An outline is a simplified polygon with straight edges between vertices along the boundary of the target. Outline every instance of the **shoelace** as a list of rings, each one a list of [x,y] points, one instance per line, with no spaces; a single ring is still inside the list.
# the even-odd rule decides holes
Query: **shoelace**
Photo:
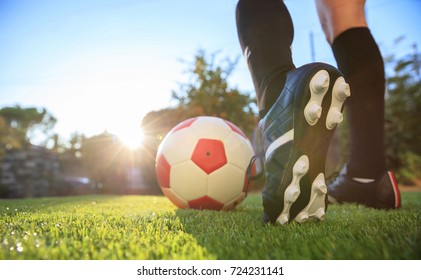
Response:
[[[262,166],[262,170],[258,174],[252,175],[252,172],[253,166],[258,158],[255,156],[254,155],[251,159],[246,171],[246,173],[248,181],[246,188],[246,196],[247,196],[250,184],[252,181],[256,181],[260,179],[264,176],[265,172],[264,171],[263,165],[260,166]]]

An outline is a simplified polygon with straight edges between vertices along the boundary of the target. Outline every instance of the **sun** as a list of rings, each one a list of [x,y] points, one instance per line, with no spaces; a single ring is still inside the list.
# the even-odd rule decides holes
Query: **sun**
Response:
[[[132,129],[127,129],[119,132],[117,135],[120,140],[124,145],[132,150],[134,150],[142,146],[144,135],[143,131],[140,129],[136,129],[130,130]]]

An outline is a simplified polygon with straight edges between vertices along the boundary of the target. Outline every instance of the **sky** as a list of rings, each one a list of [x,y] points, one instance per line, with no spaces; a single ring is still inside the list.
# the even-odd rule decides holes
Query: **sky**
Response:
[[[241,57],[230,80],[230,86],[254,94],[253,84],[239,46],[235,22],[235,7],[238,0],[117,0],[0,0],[0,107],[19,105],[23,107],[44,107],[59,120],[54,129],[65,141],[74,132],[80,132],[89,137],[107,131],[120,137],[129,145],[136,145],[141,137],[140,122],[148,112],[172,106],[171,92],[178,89],[179,83],[188,81],[189,76],[186,71],[198,50],[202,49],[209,54],[217,52],[220,59]],[[384,55],[390,54],[403,55],[414,52],[414,43],[421,51],[421,0],[367,0],[366,10],[370,28]],[[313,60],[310,44],[310,34],[314,34],[314,60],[336,65],[319,23],[314,2],[310,0],[285,0],[294,22],[295,34],[292,50],[296,67]],[[395,44],[396,38],[405,37],[399,45]]]

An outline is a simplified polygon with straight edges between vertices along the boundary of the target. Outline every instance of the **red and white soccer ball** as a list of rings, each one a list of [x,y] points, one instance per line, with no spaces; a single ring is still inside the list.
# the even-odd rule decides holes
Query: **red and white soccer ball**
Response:
[[[247,169],[254,154],[251,144],[245,134],[236,126],[230,122],[220,118],[203,116],[189,119],[175,126],[165,137],[159,147],[156,158],[156,172],[158,181],[163,192],[174,204],[180,208],[223,210],[233,209],[238,204],[243,201],[246,196],[248,185]]]

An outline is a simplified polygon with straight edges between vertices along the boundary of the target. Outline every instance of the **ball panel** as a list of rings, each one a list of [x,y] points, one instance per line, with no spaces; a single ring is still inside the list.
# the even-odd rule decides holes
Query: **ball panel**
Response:
[[[190,208],[197,209],[219,210],[221,210],[224,206],[223,204],[207,196],[205,196],[188,202]]]
[[[226,120],[224,120],[227,125],[231,128],[231,130],[243,137],[243,138],[247,139],[247,137],[243,131],[238,127],[232,123]]]
[[[228,164],[209,175],[209,179],[208,196],[224,204],[234,199],[243,191],[244,187],[245,175],[245,171],[240,169],[234,165]]]
[[[223,142],[218,140],[208,139],[200,139],[197,144],[193,152],[191,159],[195,164],[205,172],[209,174],[213,172],[227,163],[227,159]]]
[[[188,161],[177,164],[171,167],[170,181],[171,189],[186,201],[194,200],[206,195],[208,186],[208,181],[207,174],[191,161],[189,159]]]
[[[234,165],[243,170],[246,170],[251,160],[254,155],[253,149],[248,139],[243,137],[236,133],[233,132],[224,140],[224,144],[228,162]]]
[[[175,193],[172,189],[166,188],[162,188],[162,190],[165,196],[175,205],[179,208],[189,208],[189,207],[188,203]]]
[[[169,188],[170,186],[170,173],[171,167],[163,154],[159,155],[157,160],[156,163],[156,167],[155,169],[158,182],[162,189],[163,188]]]
[[[190,128],[184,128],[184,129],[168,134],[164,139],[160,146],[158,153],[164,154],[169,164],[172,165],[185,161],[187,161],[190,159],[196,145],[198,138]]]
[[[204,116],[199,118],[191,125],[191,129],[195,132],[195,134],[201,138],[212,139],[225,139],[231,131],[230,127],[222,119],[215,117]]]
[[[197,117],[195,118],[188,119],[180,123],[173,128],[170,132],[171,133],[175,132],[188,127],[194,122],[197,120]]]

